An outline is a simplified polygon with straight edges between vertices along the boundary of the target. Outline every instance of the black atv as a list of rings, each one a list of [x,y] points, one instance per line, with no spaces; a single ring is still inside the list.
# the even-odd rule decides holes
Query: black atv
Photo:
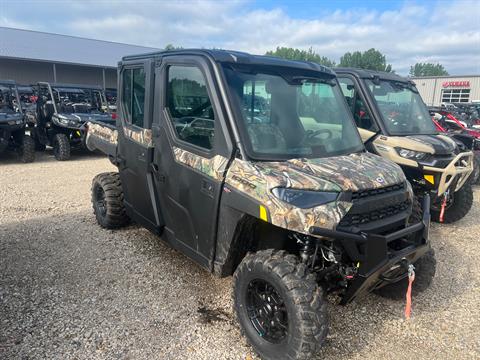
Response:
[[[408,283],[407,278],[414,265],[417,273],[413,292],[426,290],[435,274],[435,257],[428,240],[430,216],[428,195],[419,204],[399,165],[365,150],[333,72],[318,64],[285,60],[230,51],[184,50],[125,57],[119,66],[119,113],[116,126],[88,122],[87,147],[104,151],[119,171],[98,174],[92,181],[92,204],[98,224],[110,230],[124,226],[132,219],[146,228],[217,276],[233,276],[233,298],[237,318],[246,337],[263,359],[278,360],[310,359],[322,346],[328,330],[326,293],[338,294],[343,305],[373,290],[384,296],[404,298]]]
[[[33,139],[25,132],[26,126],[26,122],[16,84],[14,81],[0,80],[0,153],[8,150],[12,150],[17,152],[23,162],[33,162],[35,158],[35,147]]]
[[[39,82],[36,89],[38,96],[35,109],[35,127],[32,132],[37,150],[44,151],[47,145],[53,147],[55,158],[60,161],[69,160],[72,148],[85,148],[85,130],[84,126],[87,121],[97,121],[111,124],[116,123],[109,111],[103,90],[99,87],[95,86],[64,84],[51,84],[44,82]]]

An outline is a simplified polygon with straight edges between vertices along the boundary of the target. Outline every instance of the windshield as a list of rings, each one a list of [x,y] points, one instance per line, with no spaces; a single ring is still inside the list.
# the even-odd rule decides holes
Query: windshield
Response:
[[[437,131],[426,106],[415,88],[411,85],[403,82],[387,81],[374,82],[368,79],[366,82],[369,89],[375,99],[388,132],[393,135],[437,134]]]
[[[363,150],[363,145],[337,83],[332,79],[318,79],[318,73],[312,72],[305,73],[283,68],[275,72],[259,71],[254,67],[242,70],[225,67],[227,81],[234,98],[234,102],[241,117],[240,126],[249,150],[255,158],[270,160],[296,158],[316,158],[347,154]]]
[[[16,90],[15,85],[5,84],[0,84],[0,113],[11,113],[19,111],[19,105],[17,99]]]
[[[85,113],[102,112],[107,111],[106,106],[104,106],[104,96],[100,90],[75,88],[66,88],[56,87],[52,89],[57,103],[57,108],[60,113]]]

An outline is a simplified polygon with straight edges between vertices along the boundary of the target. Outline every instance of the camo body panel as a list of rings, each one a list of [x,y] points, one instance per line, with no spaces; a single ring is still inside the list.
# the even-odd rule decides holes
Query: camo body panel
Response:
[[[88,123],[88,136],[96,136],[112,144],[117,144],[118,138],[118,134],[117,130],[98,124],[92,123]]]
[[[405,177],[399,166],[376,155],[368,153],[364,153],[320,159],[296,159],[278,162],[254,162],[237,159],[233,160],[226,174],[225,183],[227,187],[244,194],[265,207],[268,211],[270,222],[275,225],[293,231],[308,234],[310,226],[317,226],[333,230],[351,208],[352,202],[338,201],[307,209],[298,208],[280,200],[273,195],[271,190],[276,187],[283,187],[306,190],[335,192],[364,190],[384,187],[405,182]],[[179,148],[173,148],[176,161],[217,180],[222,180],[229,160],[218,155],[210,159],[205,158]]]
[[[211,158],[205,158],[198,155],[177,147],[174,147],[173,150],[175,160],[179,163],[183,164],[204,174],[208,176],[217,180],[222,180],[228,163],[228,159],[222,156],[218,155]]]
[[[151,129],[134,129],[130,127],[123,126],[122,128],[125,136],[138,143],[147,147],[152,147],[153,145],[152,137],[152,133]]]

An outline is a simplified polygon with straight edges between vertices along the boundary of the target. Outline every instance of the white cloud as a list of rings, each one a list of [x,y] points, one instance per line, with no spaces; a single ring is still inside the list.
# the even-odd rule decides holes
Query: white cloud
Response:
[[[480,28],[477,21],[480,16],[480,2],[467,0],[446,2],[442,1],[427,5],[407,1],[398,10],[379,11],[362,9],[338,10],[319,14],[317,18],[304,19],[291,16],[279,8],[267,10],[259,8],[258,4],[243,0],[233,1],[194,0],[190,1],[133,1],[100,2],[85,0],[81,2],[72,1],[55,2],[55,8],[48,9],[55,20],[55,31],[76,35],[157,47],[170,43],[187,47],[215,47],[247,51],[260,54],[277,46],[286,46],[306,48],[311,47],[320,54],[336,60],[346,51],[365,50],[374,47],[386,54],[388,60],[399,73],[407,73],[409,66],[418,61],[442,62],[451,73],[471,72],[480,73]],[[0,24],[17,23],[17,18],[0,18]]]

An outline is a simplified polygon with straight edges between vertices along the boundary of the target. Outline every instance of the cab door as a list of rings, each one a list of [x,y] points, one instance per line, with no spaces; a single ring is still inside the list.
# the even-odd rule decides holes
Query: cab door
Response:
[[[153,231],[160,232],[162,225],[161,217],[157,211],[154,190],[154,185],[150,166],[153,156],[153,145],[151,139],[152,99],[151,93],[153,85],[152,61],[147,61],[127,63],[122,66],[119,73],[119,94],[120,98],[119,116],[118,121],[120,122],[118,142],[118,152],[119,170],[124,192],[124,201],[128,215],[139,223]]]
[[[212,73],[211,65],[201,56],[167,56],[156,70],[156,98],[159,102],[155,109],[153,129],[154,157],[153,161],[157,174],[155,178],[165,224],[165,239],[204,266],[211,268],[214,254],[217,224],[217,215],[223,186],[224,174],[231,156],[232,146],[224,131],[225,121]]]

